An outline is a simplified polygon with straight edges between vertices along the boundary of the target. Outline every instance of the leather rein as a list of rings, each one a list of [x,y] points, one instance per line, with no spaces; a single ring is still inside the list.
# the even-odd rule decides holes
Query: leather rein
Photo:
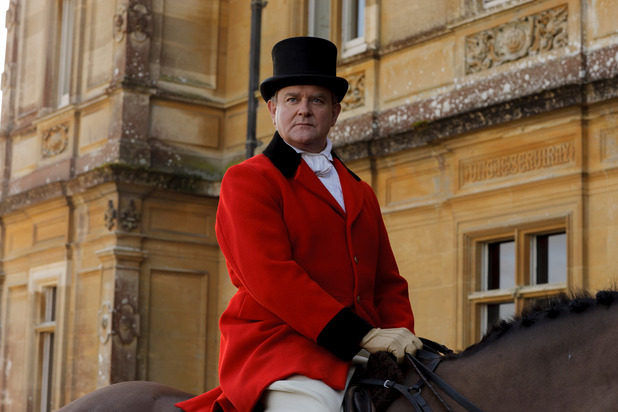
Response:
[[[423,386],[427,386],[438,399],[447,411],[452,411],[448,405],[433,387],[431,381],[447,395],[468,411],[473,412],[481,412],[483,411],[449,385],[437,375],[434,372],[440,362],[441,362],[443,353],[453,352],[444,346],[429,340],[422,338],[424,349],[417,351],[416,357],[406,354],[407,358],[420,378],[416,384],[410,387],[390,380],[385,380],[369,378],[364,378],[359,380],[359,384],[383,386],[392,390],[396,390],[402,394],[413,406],[416,412],[432,412],[432,410],[422,396],[422,390]],[[428,361],[427,367],[421,360]]]

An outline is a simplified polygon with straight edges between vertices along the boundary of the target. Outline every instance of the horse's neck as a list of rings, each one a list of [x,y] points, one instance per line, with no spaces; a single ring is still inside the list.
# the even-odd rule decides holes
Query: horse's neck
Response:
[[[618,323],[618,304],[608,308],[592,308],[583,313],[565,315],[556,319],[547,319],[538,324],[517,331],[513,331],[469,356],[442,362],[437,370],[439,376],[482,409],[507,411],[536,410],[548,409],[554,410],[561,405],[566,406],[561,410],[586,410],[588,399],[603,399],[613,403],[613,407],[618,404],[618,393],[615,389],[618,381],[618,351],[615,341],[616,336],[615,327]],[[424,390],[423,396],[437,411],[442,407],[430,391]],[[455,402],[442,395],[454,410],[458,410]]]

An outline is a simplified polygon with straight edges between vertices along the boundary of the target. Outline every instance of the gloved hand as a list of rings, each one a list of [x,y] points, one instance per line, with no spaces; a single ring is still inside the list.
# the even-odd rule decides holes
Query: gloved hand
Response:
[[[366,334],[360,342],[360,346],[371,354],[381,351],[386,351],[394,355],[399,363],[405,358],[405,352],[414,355],[418,349],[422,349],[423,345],[419,338],[406,328],[394,328],[386,329],[374,328]]]

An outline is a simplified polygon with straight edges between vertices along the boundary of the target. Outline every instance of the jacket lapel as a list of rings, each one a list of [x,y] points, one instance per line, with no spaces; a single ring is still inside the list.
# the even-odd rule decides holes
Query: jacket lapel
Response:
[[[334,155],[334,163],[338,173],[342,189],[346,210],[347,218],[350,222],[354,221],[361,211],[364,197],[364,192],[360,186],[362,184],[360,178],[348,169],[343,162],[342,162]]]
[[[331,205],[342,217],[354,220],[360,211],[363,201],[363,190],[355,190],[354,186],[360,183],[360,178],[345,166],[345,165],[333,151],[333,162],[336,168],[341,183],[346,209],[345,213],[338,203],[307,164],[303,164],[301,155],[284,142],[278,132],[275,132],[274,137],[263,152],[266,157],[270,159],[274,166],[288,179],[292,178],[299,183]]]
[[[345,218],[346,214],[339,204],[329,191],[305,162],[301,162],[301,163],[296,174],[293,179],[320,198],[325,201],[343,217]],[[345,202],[345,195],[344,200]]]

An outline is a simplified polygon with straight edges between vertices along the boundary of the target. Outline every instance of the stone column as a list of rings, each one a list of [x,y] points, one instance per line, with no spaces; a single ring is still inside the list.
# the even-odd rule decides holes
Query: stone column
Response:
[[[101,259],[103,265],[102,274],[102,305],[99,314],[100,341],[99,350],[99,366],[98,387],[124,381],[135,380],[137,376],[137,346],[140,333],[139,294],[139,284],[140,264],[146,255],[142,250],[123,246],[115,246],[97,252],[97,256]]]

